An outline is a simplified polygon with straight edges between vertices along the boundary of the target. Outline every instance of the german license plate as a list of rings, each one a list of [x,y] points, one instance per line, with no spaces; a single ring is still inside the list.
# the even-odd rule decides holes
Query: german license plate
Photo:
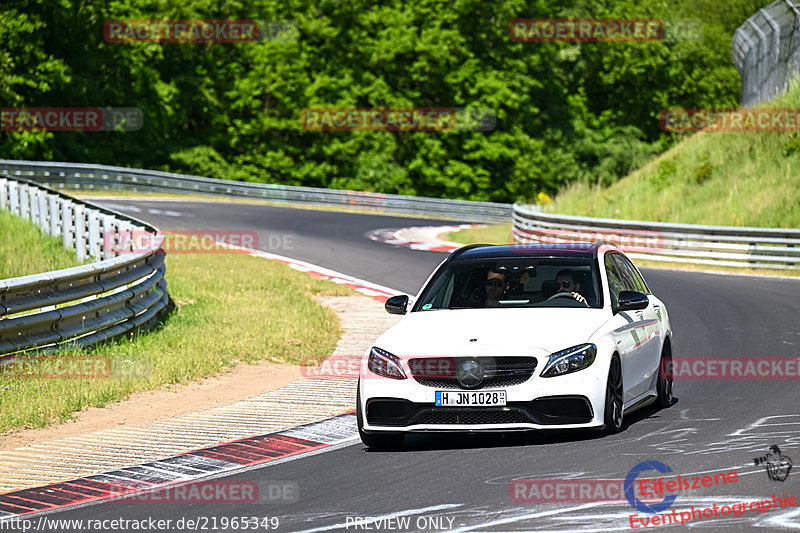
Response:
[[[435,405],[445,407],[476,406],[502,406],[506,405],[506,391],[502,390],[488,390],[484,391],[435,391]]]

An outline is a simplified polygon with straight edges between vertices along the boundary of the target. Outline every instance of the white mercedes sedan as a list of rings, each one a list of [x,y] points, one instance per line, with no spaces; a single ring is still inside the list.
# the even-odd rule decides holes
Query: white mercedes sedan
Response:
[[[407,315],[377,339],[365,356],[358,385],[357,414],[359,433],[365,445],[377,448],[399,446],[408,432],[458,432],[593,428],[613,433],[621,430],[625,414],[655,402],[663,408],[672,405],[671,348],[672,333],[666,308],[652,292],[631,260],[613,245],[601,242],[593,244],[473,245],[456,250],[432,273],[408,314],[409,296],[396,296],[385,302],[388,313]]]

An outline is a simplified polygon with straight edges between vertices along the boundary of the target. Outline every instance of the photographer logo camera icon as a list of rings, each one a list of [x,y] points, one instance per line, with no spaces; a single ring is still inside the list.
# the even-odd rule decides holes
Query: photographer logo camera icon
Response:
[[[754,458],[754,462],[755,466],[763,465],[767,472],[768,478],[772,481],[785,481],[788,476],[793,465],[792,460],[787,456],[782,454],[778,445],[773,445],[765,456]]]

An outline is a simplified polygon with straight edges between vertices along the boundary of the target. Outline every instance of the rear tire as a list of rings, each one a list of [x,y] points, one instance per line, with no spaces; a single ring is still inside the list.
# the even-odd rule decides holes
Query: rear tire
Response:
[[[360,379],[358,383],[356,412],[357,416],[357,424],[359,435],[363,444],[372,449],[393,449],[398,448],[402,445],[405,435],[401,433],[365,433],[363,429],[363,416],[360,398]]]
[[[659,372],[657,384],[657,404],[662,408],[667,408],[671,406],[673,401],[673,388],[672,359],[671,346],[669,342],[665,342],[662,351],[659,367]]]
[[[609,434],[613,434],[617,433],[621,430],[623,421],[624,393],[621,364],[618,357],[614,356],[611,360],[607,382],[606,395],[604,410],[605,433]]]

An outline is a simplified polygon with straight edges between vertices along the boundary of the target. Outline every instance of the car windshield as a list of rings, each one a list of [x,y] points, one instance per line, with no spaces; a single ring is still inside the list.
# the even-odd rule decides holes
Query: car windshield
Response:
[[[560,258],[532,259],[510,258],[488,260],[454,261],[445,265],[428,283],[413,311],[424,311],[446,309],[485,308],[552,307],[602,308],[601,291],[595,263],[588,259]],[[583,296],[587,303],[578,300],[573,293]]]

